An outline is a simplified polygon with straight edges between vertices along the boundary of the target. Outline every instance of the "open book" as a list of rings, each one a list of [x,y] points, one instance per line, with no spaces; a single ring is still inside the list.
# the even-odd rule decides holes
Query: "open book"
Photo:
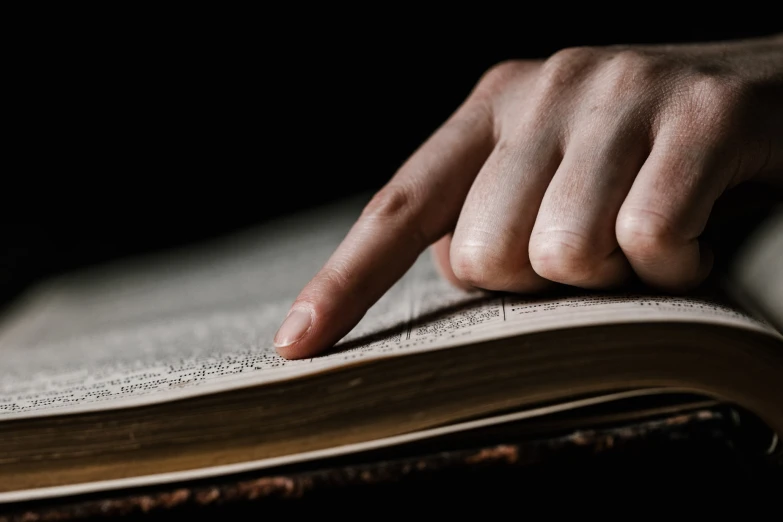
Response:
[[[0,502],[11,502],[206,477],[373,449],[513,422],[532,432],[575,427],[612,418],[631,418],[720,400],[738,405],[757,416],[778,433],[783,432],[783,337],[780,333],[783,249],[781,219],[767,225],[738,268],[734,279],[742,288],[730,301],[716,295],[681,297],[580,293],[528,297],[462,292],[442,280],[425,254],[330,353],[309,360],[287,361],[276,355],[271,343],[275,330],[301,287],[317,272],[359,214],[363,201],[354,201],[285,219],[205,245],[108,266],[50,281],[26,294],[0,323]],[[595,405],[618,404],[597,415]]]

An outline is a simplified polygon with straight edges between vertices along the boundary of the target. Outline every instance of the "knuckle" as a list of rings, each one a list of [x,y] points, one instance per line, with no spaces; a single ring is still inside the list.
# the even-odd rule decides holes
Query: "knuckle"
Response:
[[[737,97],[738,86],[726,81],[722,78],[715,75],[705,74],[701,74],[692,80],[690,89],[694,98],[701,102],[700,105],[704,107],[719,107],[732,103]]]
[[[529,247],[530,262],[533,269],[538,275],[548,280],[565,284],[576,284],[593,281],[600,272],[600,266],[604,258],[595,255],[589,241],[578,233],[563,231],[537,234],[532,238]]]
[[[634,70],[646,67],[651,63],[651,56],[643,51],[635,48],[626,48],[617,51],[609,57],[609,62],[614,66],[624,70]]]
[[[496,106],[497,101],[503,98],[510,91],[516,80],[522,74],[533,66],[532,62],[519,60],[507,60],[499,63],[493,66],[484,73],[479,80],[470,95],[469,100],[473,105],[482,106],[486,109],[491,109],[485,112],[492,112],[491,108]]]
[[[478,83],[478,87],[484,91],[492,92],[496,92],[503,89],[518,73],[524,62],[517,60],[507,60],[498,63],[489,68],[482,76]]]
[[[702,115],[713,124],[723,120],[731,115],[733,109],[741,99],[741,91],[740,86],[713,75],[706,75],[702,74],[692,81],[689,89],[691,98],[697,113]]]
[[[688,102],[684,104],[684,118],[694,127],[710,129],[710,135],[722,135],[722,131],[729,130],[736,120],[746,95],[746,90],[741,82],[736,82],[716,75],[704,74],[699,74],[689,81],[686,88]]]
[[[495,122],[492,99],[475,96],[463,108],[452,116],[449,123],[452,127],[466,133],[473,134],[479,132],[494,132]]]
[[[600,54],[599,50],[589,47],[572,47],[558,51],[548,58],[543,64],[540,72],[543,83],[543,88],[546,90],[558,89],[573,82],[589,65],[593,64]]]
[[[388,185],[375,194],[364,208],[361,216],[366,219],[387,221],[391,219],[398,219],[412,213],[416,198],[411,190],[402,185]]]
[[[618,243],[626,256],[641,261],[654,260],[660,257],[662,253],[668,251],[676,239],[675,229],[671,221],[658,211],[647,209],[623,209],[618,216],[616,227],[616,235]]]
[[[480,247],[453,245],[450,259],[452,271],[460,281],[471,286],[488,290],[506,290],[524,288],[533,272],[526,260],[520,263],[517,257],[486,248]]]
[[[323,268],[303,290],[297,299],[297,303],[305,303],[322,302],[325,300],[331,300],[336,295],[344,295],[349,289],[350,277],[339,268],[331,266],[327,266]]]
[[[453,245],[451,259],[452,269],[456,277],[463,282],[479,288],[486,288],[498,283],[498,279],[506,269],[505,264],[499,256],[489,254],[487,249],[481,248]]]
[[[597,55],[601,53],[600,49],[588,46],[580,46],[576,47],[570,47],[559,50],[550,56],[545,63],[545,67],[555,70],[568,70],[579,64],[593,61]]]
[[[632,94],[636,94],[650,90],[660,84],[660,79],[663,74],[663,65],[655,58],[641,51],[634,49],[625,49],[608,57],[604,65],[600,78],[604,91],[614,99]]]
[[[340,290],[345,290],[348,286],[349,279],[343,271],[334,267],[327,267],[320,273],[320,278],[323,285]]]
[[[418,250],[422,250],[434,240],[433,235],[423,227],[421,217],[421,204],[415,190],[408,184],[397,183],[392,185],[388,185],[375,194],[368,204],[364,208],[360,220],[366,228],[375,233],[393,233],[402,234],[412,241]]]

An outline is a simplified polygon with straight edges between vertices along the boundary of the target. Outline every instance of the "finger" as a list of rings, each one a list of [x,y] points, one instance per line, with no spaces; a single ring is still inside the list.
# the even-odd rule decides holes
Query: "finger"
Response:
[[[332,346],[351,330],[371,306],[407,271],[424,249],[454,227],[462,203],[476,174],[492,148],[493,134],[491,116],[482,105],[468,101],[420,148],[366,207],[344,240],[322,269],[302,290],[275,337],[278,353],[287,358],[310,357]]]
[[[473,290],[474,288],[466,284],[456,277],[451,267],[450,255],[450,251],[453,234],[449,233],[432,245],[431,250],[433,261],[438,271],[443,278],[457,288],[464,290]]]
[[[615,227],[618,213],[635,177],[649,152],[647,136],[632,126],[623,115],[608,114],[588,119],[589,125],[574,131],[566,148],[566,153],[543,198],[530,239],[529,254],[532,267],[542,277],[555,282],[586,288],[605,288],[618,285],[625,281],[631,273],[630,266],[616,240]]]
[[[532,269],[528,256],[528,246],[530,235],[543,194],[560,160],[559,141],[553,128],[542,124],[539,118],[531,118],[516,130],[500,140],[479,173],[465,201],[453,236],[450,255],[452,269],[457,278],[467,285],[488,290],[516,292],[535,292],[549,284]]]
[[[663,128],[657,137],[652,151],[636,178],[630,191],[619,212],[616,224],[616,233],[619,244],[637,275],[647,284],[669,291],[683,291],[697,285],[709,274],[712,264],[712,255],[708,248],[699,241],[715,201],[728,185],[730,177],[727,167],[732,162],[717,151],[724,150],[705,141],[706,132],[683,132],[684,124],[676,122]]]

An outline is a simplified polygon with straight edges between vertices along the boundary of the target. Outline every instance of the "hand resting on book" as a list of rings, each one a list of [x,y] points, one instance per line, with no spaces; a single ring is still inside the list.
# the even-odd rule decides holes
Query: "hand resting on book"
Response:
[[[420,147],[370,203],[329,261],[301,292],[274,340],[280,354],[288,358],[310,357],[333,345],[352,329],[375,301],[432,245],[436,262],[445,277],[462,287],[522,293],[541,290],[553,282],[585,288],[610,288],[633,276],[658,289],[681,292],[700,282],[711,270],[711,253],[698,241],[718,197],[729,188],[749,180],[780,178],[783,158],[783,35],[764,39],[692,45],[646,46],[566,49],[543,61],[511,61],[490,69],[455,113]]]

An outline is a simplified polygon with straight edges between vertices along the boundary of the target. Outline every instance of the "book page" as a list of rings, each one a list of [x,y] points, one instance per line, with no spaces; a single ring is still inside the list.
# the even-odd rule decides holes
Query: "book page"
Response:
[[[173,252],[81,273],[44,284],[21,302],[0,329],[0,422],[13,419],[143,405],[299,377],[347,364],[473,343],[501,337],[576,326],[643,321],[696,321],[729,325],[780,335],[768,325],[726,305],[700,299],[626,295],[578,294],[538,299],[467,293],[453,288],[439,277],[426,252],[409,271],[367,314],[358,326],[328,354],[308,360],[289,361],[277,356],[272,344],[274,333],[301,287],[318,271],[358,216],[365,200],[361,199],[281,220],[198,248]]]

